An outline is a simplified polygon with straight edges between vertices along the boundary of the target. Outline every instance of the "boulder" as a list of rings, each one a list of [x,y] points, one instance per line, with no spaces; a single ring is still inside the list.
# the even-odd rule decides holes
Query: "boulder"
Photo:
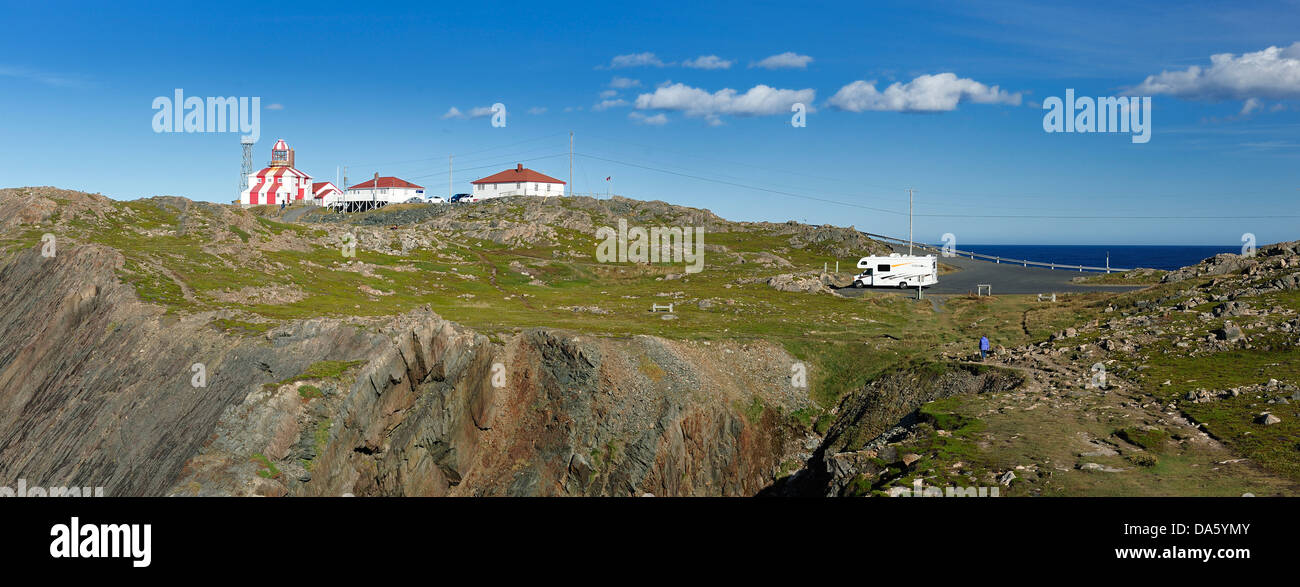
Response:
[[[1265,425],[1272,425],[1280,423],[1281,419],[1274,415],[1268,412],[1264,412],[1255,417],[1255,423]]]

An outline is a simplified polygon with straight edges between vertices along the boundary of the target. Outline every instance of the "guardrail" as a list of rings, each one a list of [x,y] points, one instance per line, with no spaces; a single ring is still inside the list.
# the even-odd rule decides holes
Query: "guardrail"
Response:
[[[982,259],[996,263],[1020,264],[1025,267],[1043,267],[1056,270],[1068,270],[1106,272],[1106,273],[1131,271],[1131,268],[1103,267],[1039,262],[1020,259],[1006,258],[955,249],[949,251],[954,256],[967,257],[973,259]],[[942,255],[946,252],[938,247],[924,243],[910,242],[904,239],[864,232],[860,233],[873,239],[904,245],[909,245],[927,251],[932,251]]]

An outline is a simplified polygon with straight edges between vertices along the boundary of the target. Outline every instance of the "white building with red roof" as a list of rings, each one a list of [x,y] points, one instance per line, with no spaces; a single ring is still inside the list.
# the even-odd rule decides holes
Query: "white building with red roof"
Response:
[[[249,176],[249,187],[241,193],[240,202],[244,207],[256,205],[290,203],[304,200],[312,203],[315,193],[310,176],[294,167],[294,150],[289,148],[284,140],[280,139],[276,141],[272,148],[272,158],[267,167]]]
[[[313,199],[315,204],[321,206],[335,206],[343,200],[343,192],[339,189],[331,182],[313,182],[312,187]]]
[[[387,176],[382,178],[376,173],[373,179],[347,188],[346,192],[342,196],[338,207],[344,211],[354,211],[372,209],[393,203],[404,203],[414,198],[424,199],[424,187],[396,177]]]
[[[516,168],[503,171],[471,182],[473,186],[472,199],[477,200],[510,196],[563,196],[565,192],[565,182],[530,169],[517,164]]]

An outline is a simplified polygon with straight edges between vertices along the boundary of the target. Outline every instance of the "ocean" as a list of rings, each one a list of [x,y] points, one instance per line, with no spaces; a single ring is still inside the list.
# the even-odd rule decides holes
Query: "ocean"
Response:
[[[1109,251],[1111,267],[1130,268],[1138,267],[1171,270],[1194,264],[1220,253],[1241,253],[1241,246],[1203,246],[1135,245],[1008,245],[966,244],[958,244],[957,249],[1008,258],[1073,265],[1106,266],[1106,256]]]

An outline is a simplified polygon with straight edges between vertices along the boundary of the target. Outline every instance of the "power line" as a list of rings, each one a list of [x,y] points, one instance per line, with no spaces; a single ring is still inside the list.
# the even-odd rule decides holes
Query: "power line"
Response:
[[[578,156],[664,173],[705,181],[771,193],[841,205],[871,210],[884,213],[895,214],[904,214],[896,211],[848,203],[791,192],[754,186],[674,171],[655,168],[643,165],[615,160],[587,154],[577,153]]]
[[[532,161],[567,156],[567,153],[555,154],[524,159],[513,159],[502,162],[498,162],[490,164],[471,167],[466,167],[458,168],[459,171],[466,171],[490,168],[498,168],[504,165],[508,165],[513,162],[519,162]],[[417,179],[435,177],[448,174],[447,170],[428,174],[415,176],[410,176],[410,179]]]
[[[502,161],[509,158],[519,161],[530,160],[526,158],[520,158],[521,156],[540,152],[552,149],[552,147],[538,147],[516,152],[471,158],[467,160],[462,159],[462,164],[470,164],[471,166],[464,169],[474,169],[480,167],[473,167],[472,164],[481,164],[489,166],[498,165]],[[432,168],[428,167],[421,167],[423,168],[406,171],[405,174],[416,174],[426,170],[431,170],[423,175],[418,175],[418,177],[426,177],[430,174],[435,173],[430,169],[437,169],[437,167]],[[459,154],[454,156],[461,157]]]
[[[909,188],[901,188],[865,183],[859,179],[849,180],[794,171],[768,166],[697,155],[659,146],[654,146],[622,140],[616,140],[595,135],[588,135],[594,138],[611,143],[634,146],[656,151],[666,151],[688,156],[695,159],[710,160],[717,162],[803,177],[839,184],[850,183],[869,186],[889,191]],[[926,192],[938,198],[949,197],[959,200],[989,197],[993,195],[1022,198],[1035,198],[1052,197],[1059,194],[994,192],[977,194],[954,192],[950,190],[940,189]],[[1132,217],[1142,219],[1177,218],[1200,219],[1228,219],[1291,218],[1300,216],[1269,216],[1245,216],[1241,217],[1215,216],[1194,217],[1190,216],[1166,216]],[[1185,198],[1188,194],[1171,193],[1147,195],[1146,198]],[[1078,219],[1079,216],[1009,216],[1009,217]],[[1271,193],[1257,190],[1249,192],[1233,192],[1231,196],[1259,195]],[[951,214],[950,217],[973,217],[994,218],[1003,216],[980,216],[961,214]],[[689,168],[660,161],[660,164],[689,170]],[[875,199],[891,199],[891,196],[871,195]],[[1116,218],[1112,216],[1100,216],[1097,218]],[[934,215],[918,214],[918,216],[944,216]],[[735,177],[722,174],[717,174],[721,177]]]
[[[1292,218],[1300,218],[1300,215],[1233,216],[1219,215],[1196,216],[1186,215],[1103,215],[1089,216],[1067,215],[957,214],[915,214],[920,217],[945,218],[1020,219],[1101,220],[1246,220]],[[778,190],[659,168],[577,152],[577,156],[693,179],[803,199],[903,216],[904,212],[829,199],[790,191]]]

